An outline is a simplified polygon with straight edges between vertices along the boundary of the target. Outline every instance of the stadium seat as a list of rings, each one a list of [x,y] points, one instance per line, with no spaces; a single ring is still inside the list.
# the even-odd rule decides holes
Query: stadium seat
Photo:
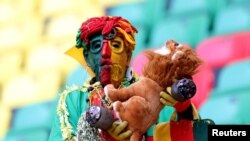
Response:
[[[245,58],[249,58],[250,56],[250,39],[249,41],[250,35],[250,31],[246,31],[242,32],[234,33],[233,35],[237,43],[237,45],[239,49],[243,49],[244,50],[244,54],[242,56],[243,60]]]
[[[214,24],[213,35],[220,35],[225,34],[238,32],[248,30],[250,30],[250,17],[248,13],[249,13],[248,6],[242,5],[238,6],[229,6],[225,8],[224,8],[216,14],[214,21]]]
[[[70,73],[69,74],[66,78],[65,81],[65,86],[82,86],[86,80],[87,81],[89,78],[90,80],[90,76],[87,72],[82,66],[78,65],[75,69],[76,70],[74,70]]]
[[[230,5],[241,5],[250,4],[250,1],[248,0],[228,0],[230,3]]]
[[[6,135],[4,139],[4,141],[47,141],[48,139],[50,130],[49,130],[45,128],[31,128],[33,129],[19,130],[10,130]]]
[[[39,128],[41,127],[50,129],[52,123],[54,111],[56,110],[56,104],[55,100],[51,101],[47,101],[26,106],[14,109],[13,111],[10,129],[15,130],[21,130],[35,128]]]
[[[222,68],[220,74],[218,78],[217,86],[215,90],[218,92],[221,91],[227,91],[231,90],[238,89],[250,88],[250,78],[249,80],[250,72],[250,59],[245,59],[247,60],[241,60],[236,62],[232,62],[232,63]]]
[[[236,41],[240,38],[236,37],[235,38],[236,34],[228,34],[230,35],[226,35],[216,36],[208,38],[200,43],[197,47],[196,50],[198,54],[204,61],[206,63],[212,67],[214,69],[219,69],[231,62],[234,61],[239,60],[246,57],[245,52],[246,48],[240,43],[242,42]]]
[[[1,124],[0,129],[0,139],[1,141],[7,132],[9,128],[10,124],[10,120],[12,115],[11,114],[11,108],[8,107],[2,104],[0,104],[0,116],[1,114],[0,119],[0,126]]]
[[[201,107],[199,111],[201,117],[213,119],[216,124],[249,124],[250,122],[250,113],[246,111],[249,111],[250,107],[249,103],[250,95],[249,96],[250,91],[249,86],[248,88],[242,89],[237,89],[229,91],[219,92],[215,92],[211,93],[217,97],[212,97],[207,100]]]
[[[169,8],[171,0],[157,0],[157,2],[154,0],[145,0],[145,12],[144,17],[145,15],[145,21],[147,25],[149,28],[150,30],[154,25],[156,23],[163,18],[167,16],[167,12]]]
[[[106,8],[105,14],[109,16],[121,16],[126,19],[130,21],[130,22],[134,24],[139,23],[144,23],[145,14],[144,13],[144,9],[145,3],[143,2],[135,2],[131,3],[123,3],[110,6]]]
[[[207,5],[208,10],[212,17],[213,17],[222,9],[228,6],[228,1],[230,0],[205,0]]]
[[[186,16],[170,17],[163,19],[154,25],[151,35],[149,39],[149,46],[153,47],[157,46],[161,46],[166,40],[173,39],[177,41],[178,42],[189,44],[192,48],[196,48],[196,44],[203,40],[204,39],[208,36],[208,30],[210,22],[210,18],[208,14],[206,13],[196,13],[198,14]]]
[[[208,64],[202,64],[198,70],[198,73],[193,76],[193,79],[196,85],[197,89],[195,96],[192,98],[192,102],[193,102],[197,109],[199,109],[201,105],[205,102],[206,102],[210,95],[212,90],[213,89],[215,84],[214,85],[215,79],[215,75],[212,68],[207,65]]]
[[[3,104],[12,108],[16,108],[24,106],[30,104],[35,104],[33,103],[54,99],[60,87],[61,79],[61,75],[55,70],[51,70],[49,71],[43,71],[45,72],[31,74],[25,73],[18,75],[9,79],[8,83],[5,84],[3,88],[2,99]]]
[[[132,58],[139,54],[141,52],[147,49],[148,48],[147,44],[148,32],[146,28],[144,27],[146,26],[138,26],[137,28],[138,32],[135,37],[136,43],[135,48],[132,55]]]
[[[140,76],[142,76],[143,72],[143,68],[145,64],[146,64],[148,60],[147,58],[143,53],[142,51],[141,53],[134,57],[131,62],[131,65],[130,65],[134,71],[134,72]]]
[[[133,53],[133,56],[137,55],[139,53],[147,47],[146,42],[146,41],[148,37],[148,27],[146,22],[145,21],[145,3],[143,2],[136,2],[132,3],[123,3],[115,5],[110,6],[106,8],[106,10],[105,14],[109,16],[121,16],[127,19],[128,20],[137,28],[138,32],[136,35],[136,47]]]
[[[207,12],[207,5],[205,0],[189,0],[188,2],[184,2],[181,0],[172,0],[171,2],[170,0],[170,5],[168,10],[167,13],[169,15],[175,16],[184,15],[189,15],[199,12]]]

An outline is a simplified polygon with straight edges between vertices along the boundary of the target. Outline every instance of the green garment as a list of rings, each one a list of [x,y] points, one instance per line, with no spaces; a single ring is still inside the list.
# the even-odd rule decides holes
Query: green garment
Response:
[[[68,115],[68,120],[72,127],[72,131],[71,134],[72,136],[76,136],[77,130],[77,124],[82,112],[85,111],[88,106],[88,104],[86,101],[86,100],[88,97],[88,93],[86,89],[83,88],[85,87],[80,87],[76,88],[70,88],[64,91],[60,96],[58,101],[57,114],[55,117],[54,122],[52,126],[51,132],[50,134],[49,141],[63,141],[63,139],[61,127],[60,118],[58,114],[58,109],[60,105],[60,102],[64,102],[59,100],[62,100],[62,97],[66,95],[65,104],[67,105],[67,109],[69,116]]]

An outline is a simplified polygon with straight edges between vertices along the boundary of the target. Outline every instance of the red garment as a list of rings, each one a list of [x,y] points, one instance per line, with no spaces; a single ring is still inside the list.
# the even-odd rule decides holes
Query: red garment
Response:
[[[176,104],[174,106],[177,112],[182,112],[186,110],[191,104],[191,100],[189,100],[191,99],[187,100],[183,102],[179,102]]]
[[[147,141],[153,141],[153,136],[148,136],[146,140]]]
[[[178,121],[170,121],[170,129],[171,141],[194,141],[193,132],[192,121],[183,119],[182,119]]]

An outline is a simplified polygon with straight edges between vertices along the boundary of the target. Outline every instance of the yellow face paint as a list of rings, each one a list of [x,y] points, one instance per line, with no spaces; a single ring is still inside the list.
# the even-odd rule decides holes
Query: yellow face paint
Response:
[[[109,44],[111,48],[111,60],[112,64],[111,69],[111,83],[116,87],[118,87],[123,80],[130,60],[130,54],[128,54],[127,49],[124,44],[124,43],[123,39],[119,37],[115,37],[113,40],[109,41]]]
[[[129,47],[126,47],[124,42],[122,38],[117,36],[113,39],[108,41],[109,46],[111,49],[111,58],[109,58],[111,61],[110,70],[109,74],[110,78],[109,78],[111,83],[116,87],[119,87],[121,83],[124,79],[125,74],[130,60],[131,52],[127,51],[129,50]],[[88,65],[87,67],[86,58],[83,56],[82,51],[83,53],[83,48],[79,48],[73,47],[71,49],[66,52],[66,54],[67,54],[79,61],[82,66],[87,70],[92,77],[96,76],[96,74],[94,73],[98,73],[100,74],[101,72],[94,72]],[[102,54],[97,54],[95,55],[99,56]],[[101,79],[98,76],[97,80]],[[96,61],[94,61],[99,63],[99,60]]]

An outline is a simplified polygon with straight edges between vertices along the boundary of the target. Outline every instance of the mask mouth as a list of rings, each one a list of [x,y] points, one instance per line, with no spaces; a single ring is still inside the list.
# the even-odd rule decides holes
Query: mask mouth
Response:
[[[111,82],[111,76],[110,72],[111,74],[111,69],[110,65],[105,65],[101,67],[100,78],[101,83],[104,85],[110,84]]]
[[[102,58],[101,57],[100,64],[102,66],[111,65],[112,64],[110,59]]]
[[[100,77],[101,77],[100,79],[102,84],[105,85],[110,84],[111,82],[111,78],[110,80],[111,76],[111,73],[110,75],[111,71],[111,60],[107,58],[108,59],[104,58],[101,58],[100,62],[101,68]]]

